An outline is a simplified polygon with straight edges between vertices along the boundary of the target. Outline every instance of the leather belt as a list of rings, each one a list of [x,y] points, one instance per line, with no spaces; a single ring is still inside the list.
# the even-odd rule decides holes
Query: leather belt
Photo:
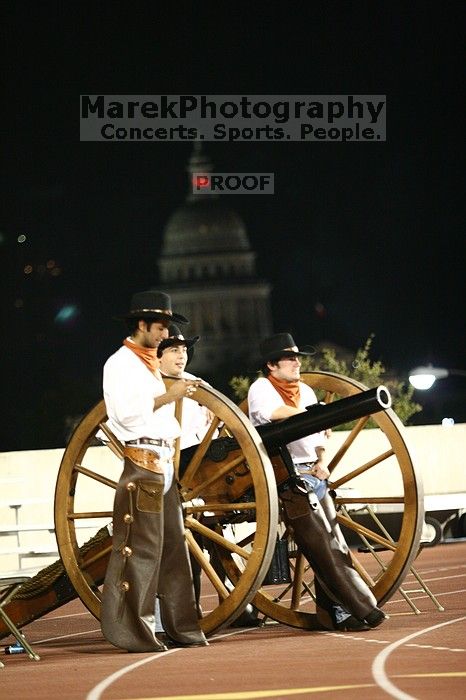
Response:
[[[157,453],[147,449],[140,449],[136,447],[130,447],[128,446],[124,448],[123,455],[139,467],[158,474],[164,474],[164,470],[163,465]]]
[[[133,440],[126,441],[126,445],[151,445],[170,448],[173,446],[173,441],[170,441],[162,439],[153,439],[144,437]]]

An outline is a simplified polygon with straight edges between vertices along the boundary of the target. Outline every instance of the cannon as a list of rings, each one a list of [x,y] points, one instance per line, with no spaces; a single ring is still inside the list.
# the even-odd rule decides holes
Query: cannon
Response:
[[[259,433],[266,447],[269,457],[279,452],[280,447],[308,435],[325,430],[361,417],[369,416],[377,412],[391,407],[391,397],[386,387],[380,386],[332,403],[323,402],[306,407],[306,413],[301,413],[290,418],[257,427]]]
[[[299,628],[314,629],[315,619],[312,596],[312,571],[289,537],[281,518],[277,486],[293,477],[283,445],[306,434],[356,421],[341,441],[334,431],[329,446],[330,485],[335,498],[339,523],[362,542],[364,549],[376,553],[374,557],[351,549],[355,567],[372,588],[379,604],[383,604],[400,586],[418,551],[423,518],[422,486],[403,437],[403,427],[391,408],[389,392],[383,387],[370,390],[354,380],[333,373],[311,372],[302,374],[302,380],[314,388],[320,399],[320,405],[310,407],[306,413],[256,429],[247,418],[245,402],[239,407],[209,385],[199,385],[193,398],[212,412],[211,425],[200,444],[188,450],[176,450],[175,465],[185,516],[186,536],[190,552],[203,571],[202,581],[215,603],[204,611],[201,625],[207,634],[233,622],[251,601],[264,616]],[[55,521],[58,546],[67,583],[62,585],[69,600],[72,588],[96,619],[100,614],[101,587],[111,547],[111,526],[113,495],[121,470],[123,446],[108,429],[103,400],[86,415],[75,430],[64,453],[57,480],[55,496]],[[353,511],[403,508],[401,524],[395,537],[384,528],[377,515],[369,527],[353,517]],[[271,585],[268,576],[278,540],[287,542],[290,578]],[[102,523],[94,539],[84,543],[78,523],[90,520]],[[229,583],[214,568],[205,551],[215,549]],[[371,418],[377,428],[370,431],[363,429]],[[62,603],[47,599],[47,611]],[[175,409],[182,425],[182,402]],[[96,438],[97,432],[106,436],[104,443]],[[200,537],[211,546],[200,547]],[[370,443],[364,437],[372,432]]]

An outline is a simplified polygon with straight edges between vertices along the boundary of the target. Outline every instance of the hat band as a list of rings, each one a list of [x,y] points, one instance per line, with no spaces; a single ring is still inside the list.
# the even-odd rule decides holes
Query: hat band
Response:
[[[159,309],[145,308],[141,308],[143,309],[139,309],[130,311],[130,314],[146,313],[163,314],[170,315],[172,317],[173,313],[171,309]]]

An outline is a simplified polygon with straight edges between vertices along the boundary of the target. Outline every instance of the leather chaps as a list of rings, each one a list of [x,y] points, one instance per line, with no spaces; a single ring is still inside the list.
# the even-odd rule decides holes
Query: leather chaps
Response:
[[[336,513],[333,501],[328,491],[320,501],[311,493],[305,493],[294,486],[280,494],[284,509],[287,524],[293,531],[295,541],[313,569],[316,582],[316,606],[328,611],[336,601],[355,617],[362,620],[378,603],[369,588],[353,567],[348,547],[336,519]]]
[[[108,641],[118,647],[135,652],[163,651],[167,649],[155,634],[155,601],[159,598],[162,623],[167,635],[180,644],[205,644],[205,637],[199,626],[187,545],[185,540],[182,510],[175,479],[167,493],[163,496],[164,476],[137,465],[126,455],[123,470],[116,491],[113,514],[113,547],[104,583],[101,617],[102,632]]]

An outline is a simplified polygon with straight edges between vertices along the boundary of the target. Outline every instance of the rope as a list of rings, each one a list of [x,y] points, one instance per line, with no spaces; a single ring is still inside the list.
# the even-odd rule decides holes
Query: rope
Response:
[[[65,573],[65,570],[61,559],[44,568],[28,581],[21,586],[11,600],[29,599],[33,598],[49,590],[59,577]],[[108,539],[109,533],[106,527],[99,530],[94,536],[79,548],[79,558],[81,559],[91,550],[99,544]]]

